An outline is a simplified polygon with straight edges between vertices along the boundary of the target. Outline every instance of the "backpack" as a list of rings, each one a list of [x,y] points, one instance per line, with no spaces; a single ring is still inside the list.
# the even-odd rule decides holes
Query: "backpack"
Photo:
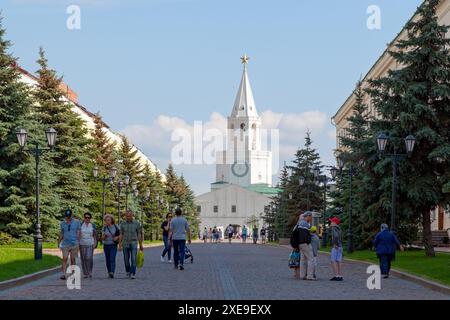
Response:
[[[296,226],[292,232],[291,235],[290,239],[290,243],[292,247],[292,248],[296,249],[299,247],[300,243],[300,231],[298,226]]]
[[[291,246],[295,249],[299,247],[300,244],[310,244],[311,242],[311,237],[310,232],[308,229],[300,227],[297,225],[294,229],[291,234],[290,242]]]

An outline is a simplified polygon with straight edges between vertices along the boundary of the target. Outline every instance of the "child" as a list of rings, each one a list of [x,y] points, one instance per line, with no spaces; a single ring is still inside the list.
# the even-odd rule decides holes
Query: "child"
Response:
[[[332,240],[331,261],[334,277],[329,280],[331,281],[343,281],[341,270],[342,260],[343,260],[342,233],[339,225],[341,220],[337,217],[334,217],[328,220],[331,222],[332,236]]]
[[[317,234],[317,230],[316,226],[312,226],[310,229],[311,235],[311,243],[313,254],[313,277],[316,279],[317,262],[317,258],[320,245],[320,240]]]
[[[300,279],[300,252],[298,248],[297,249],[293,249],[293,250],[289,257],[289,268],[294,269],[294,278],[299,279]]]

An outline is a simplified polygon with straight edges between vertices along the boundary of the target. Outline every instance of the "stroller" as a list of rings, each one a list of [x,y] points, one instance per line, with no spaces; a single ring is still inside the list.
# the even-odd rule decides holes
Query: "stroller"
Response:
[[[189,259],[192,264],[194,260],[194,259],[193,255],[190,249],[186,246],[185,249],[185,261],[186,263]]]

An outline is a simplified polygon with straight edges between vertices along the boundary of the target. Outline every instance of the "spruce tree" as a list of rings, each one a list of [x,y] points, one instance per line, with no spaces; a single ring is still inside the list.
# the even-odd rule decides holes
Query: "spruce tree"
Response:
[[[303,212],[308,210],[315,211],[320,211],[323,207],[323,191],[315,179],[313,172],[314,168],[318,167],[320,170],[322,167],[319,154],[312,146],[313,142],[308,131],[305,137],[305,146],[297,151],[292,166],[288,166],[292,173],[285,188],[283,193],[286,204],[289,228],[292,228],[298,220],[298,212]],[[299,180],[302,176],[305,180],[303,186],[300,185]],[[289,194],[292,193],[292,199],[289,199]]]
[[[57,132],[57,140],[53,152],[49,153],[53,163],[56,173],[56,181],[53,191],[58,194],[61,207],[58,211],[54,212],[55,218],[61,218],[64,208],[71,208],[77,216],[81,216],[88,206],[90,202],[88,190],[87,186],[89,177],[87,171],[93,166],[89,166],[91,159],[92,142],[88,137],[88,132],[83,121],[72,109],[73,105],[69,102],[61,90],[62,78],[57,76],[56,71],[48,67],[48,62],[44,50],[40,47],[38,63],[40,68],[37,72],[39,76],[37,86],[33,93],[36,104],[37,115],[41,123],[48,127],[54,128]]]
[[[289,178],[289,174],[288,169],[285,162],[279,178],[279,188],[283,191],[276,195],[273,199],[273,205],[275,205],[274,230],[278,237],[286,238],[290,233],[288,225],[288,217],[286,209],[287,195],[287,190],[286,190],[288,183]]]
[[[398,191],[397,206],[399,214],[397,224],[401,225],[407,216],[411,222],[421,218],[422,225],[423,241],[427,256],[434,256],[431,233],[430,208],[450,203],[450,194],[443,192],[448,181],[450,162],[450,125],[449,121],[450,107],[450,39],[445,37],[449,27],[438,24],[436,9],[440,0],[427,0],[417,9],[418,19],[411,20],[406,26],[407,39],[396,42],[394,50],[388,51],[401,68],[389,71],[387,76],[379,79],[372,79],[369,92],[380,117],[373,124],[374,131],[384,131],[391,137],[386,152],[391,152],[396,148],[400,152],[404,150],[403,138],[412,133],[418,141],[413,153],[399,164],[398,175]],[[377,165],[377,170],[380,174],[385,173],[385,178],[381,180],[381,185],[387,187],[391,178],[391,160],[383,159]]]
[[[350,180],[348,174],[348,169],[352,168],[355,173],[352,180],[352,224],[354,244],[356,249],[363,249],[372,246],[373,237],[379,229],[380,224],[386,222],[386,215],[372,214],[368,207],[377,199],[374,197],[378,192],[373,178],[372,169],[373,159],[376,154],[375,146],[370,129],[370,121],[373,119],[367,115],[367,106],[364,102],[365,93],[363,89],[361,80],[359,80],[354,91],[355,101],[351,115],[348,119],[348,126],[346,130],[346,134],[339,138],[344,151],[340,155],[344,160],[346,164],[344,175],[339,177],[337,185],[341,189],[339,195],[341,198],[338,202],[343,210],[341,217],[343,224],[343,228],[348,230],[348,220],[350,199],[349,194]]]
[[[46,128],[39,123],[33,110],[28,87],[21,79],[21,75],[17,67],[16,60],[8,51],[11,45],[9,41],[5,39],[5,30],[2,24],[2,19],[0,16],[0,204],[0,233],[3,232],[25,241],[30,241],[34,232],[36,206],[35,199],[35,159],[25,152],[21,152],[16,137],[16,130],[21,127],[29,132],[28,147],[32,147],[34,142],[38,142],[41,147],[46,146],[44,132]],[[41,230],[46,241],[53,232],[46,219],[47,215],[53,211],[57,202],[51,191],[51,169],[45,157],[42,157],[40,169],[41,179],[41,221]]]
[[[97,113],[94,118],[95,128],[92,132],[92,155],[95,160],[91,167],[96,166],[98,169],[98,179],[91,178],[89,184],[91,203],[89,207],[97,226],[100,227],[103,225],[102,206],[103,202],[102,189],[102,181],[104,177],[110,177],[110,170],[115,164],[114,152],[115,142],[113,142],[107,137],[102,119],[99,113]],[[116,208],[116,204],[114,200],[114,195],[117,190],[110,187],[114,186],[108,183],[105,186],[105,208],[106,213],[114,213]]]

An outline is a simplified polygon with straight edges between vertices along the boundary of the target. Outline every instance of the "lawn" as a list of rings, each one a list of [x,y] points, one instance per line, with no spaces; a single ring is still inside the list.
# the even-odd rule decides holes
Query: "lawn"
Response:
[[[60,258],[55,256],[47,255],[43,254],[43,259],[39,261],[34,260],[34,250],[23,250],[15,248],[9,248],[1,245],[0,250],[0,281],[8,280],[43,270],[58,266],[60,263]]]
[[[436,257],[432,258],[426,257],[423,250],[408,250],[403,252],[397,252],[396,256],[396,260],[392,262],[392,267],[400,271],[404,271],[412,274],[450,286],[450,254],[444,253],[436,253]],[[373,262],[378,264],[378,260],[374,251],[366,250],[363,251],[356,251],[352,254],[346,253],[344,258]]]

